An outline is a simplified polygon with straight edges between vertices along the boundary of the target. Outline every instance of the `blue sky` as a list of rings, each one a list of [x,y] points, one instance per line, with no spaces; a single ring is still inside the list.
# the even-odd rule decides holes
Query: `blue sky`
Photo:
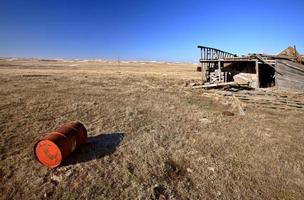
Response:
[[[108,0],[92,1],[36,0],[0,0],[0,56],[36,57],[53,58],[70,58],[91,59],[98,58],[111,59],[142,60],[198,61],[200,51],[195,47],[199,44],[219,48],[233,53],[242,54],[257,52],[276,54],[288,46],[295,44],[300,52],[304,54],[304,0],[269,0],[259,1],[233,0],[229,1],[181,0]]]

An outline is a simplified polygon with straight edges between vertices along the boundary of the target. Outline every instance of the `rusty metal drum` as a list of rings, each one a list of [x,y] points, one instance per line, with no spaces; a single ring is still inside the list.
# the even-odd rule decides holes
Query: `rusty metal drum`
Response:
[[[87,131],[85,127],[82,123],[78,122],[72,122],[64,125],[54,131],[49,133],[35,144],[34,151],[36,157],[39,162],[46,166],[50,168],[54,168],[60,165],[64,159],[68,157],[73,151],[86,141],[87,137]]]

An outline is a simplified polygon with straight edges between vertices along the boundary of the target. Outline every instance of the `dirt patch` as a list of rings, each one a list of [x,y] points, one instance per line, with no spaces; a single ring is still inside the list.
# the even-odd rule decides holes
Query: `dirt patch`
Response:
[[[176,163],[174,161],[170,160],[166,162],[165,163],[165,171],[166,175],[169,179],[176,180],[180,179],[184,177],[186,173],[186,170],[184,169]]]

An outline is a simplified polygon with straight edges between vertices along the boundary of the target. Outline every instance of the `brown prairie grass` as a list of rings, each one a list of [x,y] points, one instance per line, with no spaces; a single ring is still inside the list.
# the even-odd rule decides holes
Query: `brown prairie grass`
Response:
[[[199,80],[200,74],[195,72],[195,66],[189,64],[121,63],[119,67],[115,62],[87,62],[17,61],[11,62],[1,61],[0,66],[0,185],[1,199],[148,199],[301,199],[304,195],[304,113],[293,111],[280,112],[248,107],[245,116],[240,116],[235,108],[229,104],[223,105],[219,101],[209,97],[201,90],[192,90],[184,85],[186,81],[192,79]],[[39,164],[33,156],[33,144],[43,135],[66,122],[79,120],[87,127],[90,138],[88,142],[75,151],[60,167],[51,170]]]

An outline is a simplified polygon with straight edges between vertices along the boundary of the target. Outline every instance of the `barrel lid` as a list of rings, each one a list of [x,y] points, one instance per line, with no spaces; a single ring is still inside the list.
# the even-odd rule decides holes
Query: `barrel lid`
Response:
[[[35,154],[38,160],[44,165],[50,168],[52,168],[56,167],[61,163],[62,159],[62,155],[60,150],[58,146],[53,142],[49,140],[42,140],[38,142],[35,147]]]

